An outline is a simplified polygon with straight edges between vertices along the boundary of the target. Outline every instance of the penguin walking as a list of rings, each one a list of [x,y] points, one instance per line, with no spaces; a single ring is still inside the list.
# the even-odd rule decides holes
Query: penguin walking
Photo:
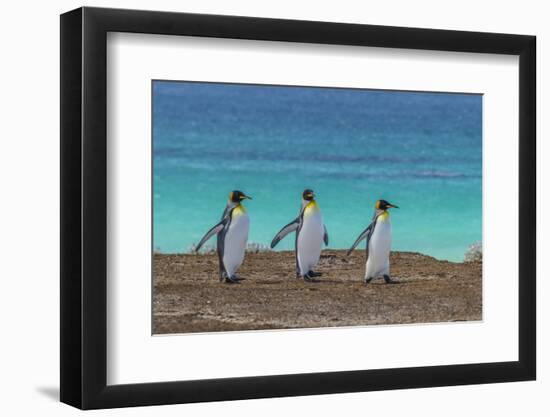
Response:
[[[366,270],[364,279],[366,284],[370,283],[373,279],[382,276],[387,284],[395,284],[400,282],[390,277],[390,269],[389,258],[391,249],[392,231],[389,208],[399,208],[385,200],[377,200],[373,217],[369,225],[359,236],[348,251],[347,256],[351,253],[362,240],[366,238],[366,253],[367,257],[366,264]]]
[[[319,206],[315,200],[314,191],[307,189],[302,192],[302,205],[298,217],[288,224],[283,227],[276,235],[271,242],[271,248],[273,248],[286,236],[292,232],[296,232],[295,243],[296,271],[297,278],[303,278],[305,282],[315,282],[314,278],[323,275],[320,273],[312,271],[319,261],[323,242],[328,246],[328,235]]]
[[[247,244],[249,228],[249,218],[246,209],[241,203],[244,199],[253,199],[240,191],[236,190],[229,193],[229,199],[221,218],[221,221],[211,228],[203,237],[195,249],[197,253],[204,243],[209,240],[212,236],[217,235],[217,252],[219,260],[219,279],[228,283],[236,283],[241,280],[235,273],[242,264]]]

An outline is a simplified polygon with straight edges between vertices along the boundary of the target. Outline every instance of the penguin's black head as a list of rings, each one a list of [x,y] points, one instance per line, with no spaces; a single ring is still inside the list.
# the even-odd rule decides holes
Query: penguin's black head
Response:
[[[385,200],[378,200],[375,206],[377,210],[384,210],[384,211],[390,208],[399,208],[399,207],[392,204]]]
[[[315,198],[315,194],[314,194],[313,190],[309,189],[305,189],[307,190],[304,190],[302,195],[303,199],[307,201],[311,201]]]
[[[235,203],[239,203],[245,199],[253,199],[242,192],[238,190],[235,190],[231,192],[229,196],[229,201]]]

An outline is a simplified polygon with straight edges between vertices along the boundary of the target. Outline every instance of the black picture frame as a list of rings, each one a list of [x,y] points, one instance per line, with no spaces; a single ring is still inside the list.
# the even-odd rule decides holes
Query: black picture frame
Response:
[[[364,25],[163,12],[92,8],[84,7],[61,15],[61,305],[60,313],[61,327],[61,401],[82,409],[104,408],[292,396],[532,380],[536,379],[536,126],[536,38],[531,36]],[[345,45],[517,55],[519,59],[519,271],[519,361],[505,362],[283,375],[119,385],[107,386],[107,271],[107,180],[106,41],[108,32],[120,32]]]

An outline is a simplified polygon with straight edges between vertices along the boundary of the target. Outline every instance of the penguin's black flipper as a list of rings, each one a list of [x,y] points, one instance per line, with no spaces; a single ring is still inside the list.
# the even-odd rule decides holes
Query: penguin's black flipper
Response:
[[[229,217],[225,217],[224,219],[213,227],[206,233],[198,244],[195,249],[195,252],[198,252],[204,243],[210,239],[213,236],[221,232],[223,229]]]
[[[286,236],[290,233],[296,231],[298,228],[300,221],[300,217],[298,217],[288,224],[283,227],[276,235],[273,239],[270,246],[272,249]]]
[[[327,230],[325,225],[323,225],[324,229],[324,234],[323,239],[326,247],[327,245],[328,247],[329,239],[329,238]]]
[[[373,232],[376,221],[376,217],[371,223],[359,236],[353,244],[346,254],[348,257],[351,253],[363,239],[367,239],[367,248],[368,246],[368,241]]]

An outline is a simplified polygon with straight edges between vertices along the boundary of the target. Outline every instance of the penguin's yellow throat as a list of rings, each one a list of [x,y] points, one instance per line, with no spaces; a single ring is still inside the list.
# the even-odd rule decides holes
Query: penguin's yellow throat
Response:
[[[382,213],[378,215],[377,221],[379,221],[384,222],[389,220],[390,216],[390,215],[388,211],[382,211]]]
[[[233,217],[242,215],[242,214],[246,213],[246,209],[242,204],[238,203],[235,207],[232,212],[232,215]]]
[[[309,201],[304,210],[304,214],[307,215],[309,215],[315,213],[319,211],[319,207],[315,200],[310,200],[312,201]]]

